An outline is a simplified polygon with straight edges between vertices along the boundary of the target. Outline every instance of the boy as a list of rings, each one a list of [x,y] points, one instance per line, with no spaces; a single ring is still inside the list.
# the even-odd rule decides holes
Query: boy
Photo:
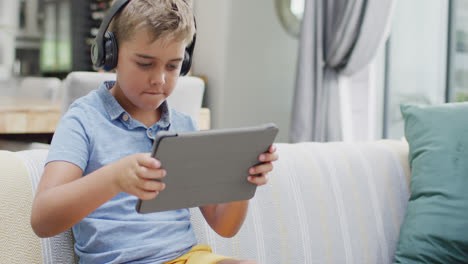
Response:
[[[54,236],[72,227],[76,241],[75,248],[81,263],[121,263],[125,262],[140,263],[256,263],[249,261],[240,261],[212,254],[208,245],[198,245],[190,222],[190,215],[187,209],[148,214],[140,214],[135,211],[137,199],[153,199],[165,188],[164,183],[153,180],[163,178],[166,174],[159,161],[149,156],[155,133],[161,130],[185,131],[196,130],[196,125],[190,117],[169,108],[165,100],[173,91],[180,72],[186,46],[191,42],[195,31],[193,14],[188,4],[182,0],[132,0],[115,16],[111,29],[118,42],[117,82],[105,82],[96,90],[74,102],[59,124],[52,142],[43,175],[39,184],[32,209],[31,224],[37,235],[41,237]],[[228,237],[235,235],[242,225],[247,211],[248,201],[199,207],[209,225],[221,236]],[[259,159],[263,164],[250,168],[248,180],[258,185],[267,183],[266,174],[272,170],[272,162],[278,158],[272,145],[267,153],[260,154]]]

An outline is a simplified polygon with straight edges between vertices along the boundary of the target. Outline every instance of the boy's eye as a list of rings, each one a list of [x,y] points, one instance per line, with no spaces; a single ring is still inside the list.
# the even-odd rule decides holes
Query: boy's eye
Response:
[[[145,63],[137,62],[137,65],[144,68],[148,67],[152,65],[151,63]]]
[[[172,70],[176,70],[178,67],[178,65],[175,65],[171,64],[167,66],[168,68],[168,69]]]

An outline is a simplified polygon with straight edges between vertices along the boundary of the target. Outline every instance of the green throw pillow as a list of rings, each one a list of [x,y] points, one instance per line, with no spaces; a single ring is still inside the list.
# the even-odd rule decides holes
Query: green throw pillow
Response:
[[[406,216],[401,228],[395,258],[397,263],[468,263],[468,103],[450,103],[437,106],[425,106],[401,105],[401,111],[405,120],[405,135],[409,145],[409,162],[411,169],[411,195],[408,204]]]

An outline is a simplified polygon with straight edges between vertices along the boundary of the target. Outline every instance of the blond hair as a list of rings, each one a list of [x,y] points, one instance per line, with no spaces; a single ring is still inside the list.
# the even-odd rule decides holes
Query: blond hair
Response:
[[[162,38],[172,39],[183,42],[188,46],[191,42],[195,33],[195,25],[193,13],[190,4],[187,0],[132,0],[114,17],[109,29],[116,37],[118,45],[133,38],[135,32],[142,30],[148,30],[152,35],[152,41]]]

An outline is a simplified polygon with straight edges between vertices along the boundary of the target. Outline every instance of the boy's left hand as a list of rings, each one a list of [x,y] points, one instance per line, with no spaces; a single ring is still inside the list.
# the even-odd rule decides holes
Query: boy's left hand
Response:
[[[277,148],[273,145],[271,145],[268,150],[268,152],[263,153],[259,155],[259,161],[263,163],[253,167],[252,166],[249,170],[250,176],[248,176],[248,181],[249,181],[259,186],[266,184],[268,182],[268,178],[267,175],[273,168],[272,162],[277,160],[279,155],[275,153]]]

